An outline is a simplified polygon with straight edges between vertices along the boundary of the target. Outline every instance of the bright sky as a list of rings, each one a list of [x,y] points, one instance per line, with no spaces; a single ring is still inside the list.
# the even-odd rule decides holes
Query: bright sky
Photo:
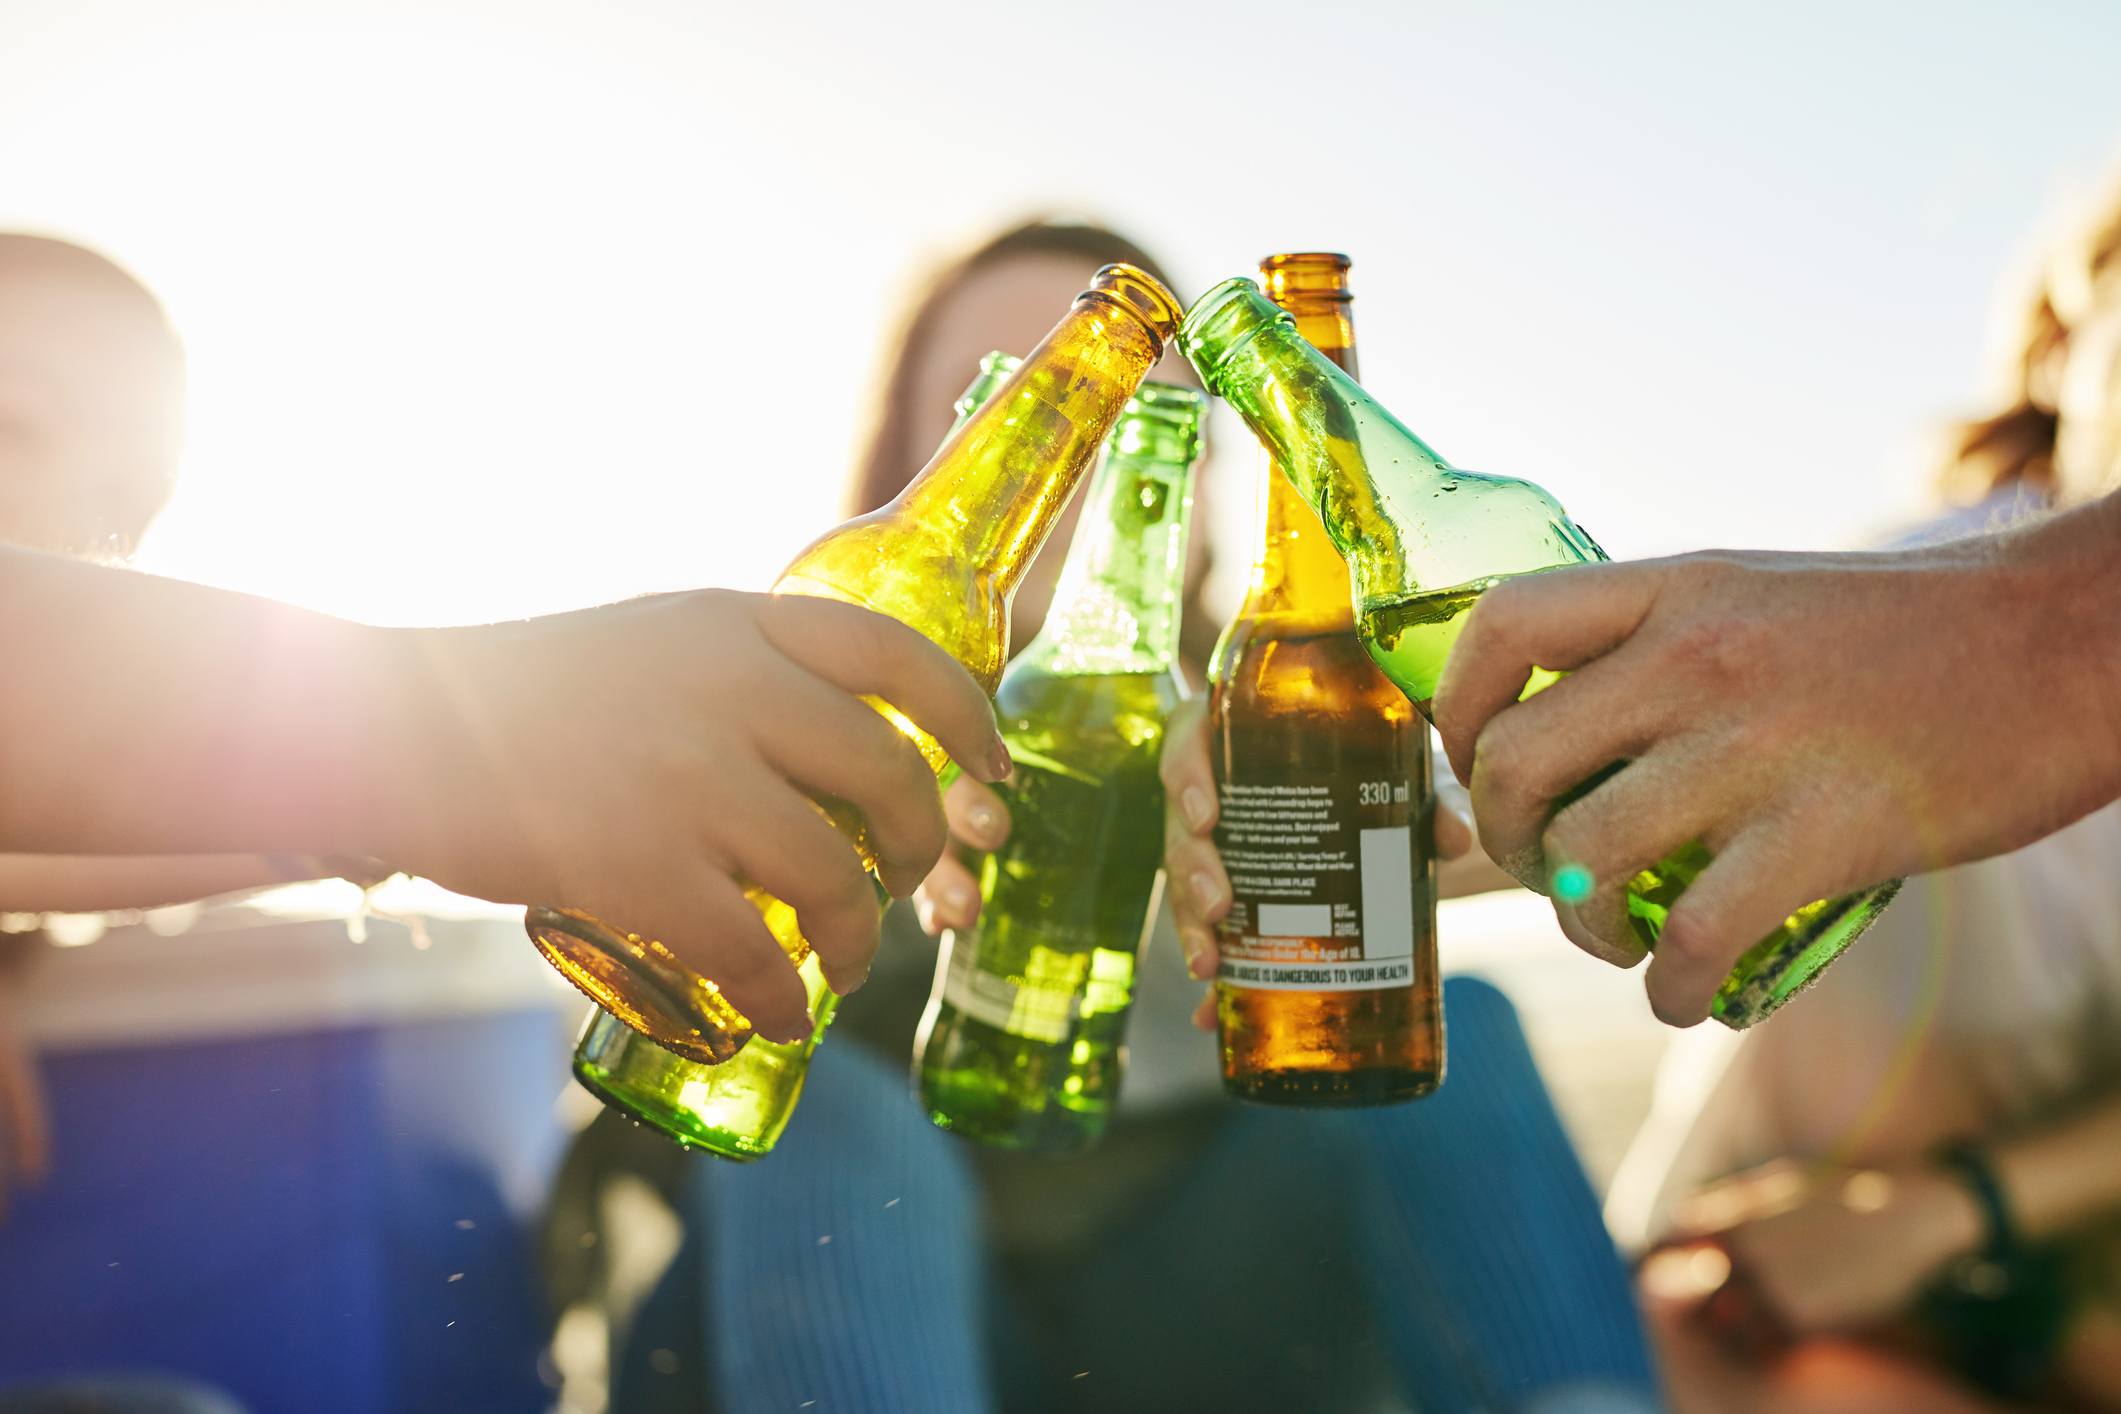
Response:
[[[193,351],[194,429],[183,486],[143,564],[388,622],[450,621],[535,611],[696,582],[756,587],[834,515],[887,311],[921,258],[1001,220],[1042,206],[1101,215],[1163,252],[1188,297],[1273,249],[1331,246],[1354,254],[1367,383],[1455,461],[1546,483],[1619,556],[1706,545],[1836,546],[1920,505],[1926,430],[1979,398],[1993,289],[2047,212],[2121,152],[2121,5],[1337,4],[857,6],[338,0],[8,0],[0,9],[0,223],[86,239],[130,265],[163,294]],[[1224,497],[1241,535],[1246,495]]]

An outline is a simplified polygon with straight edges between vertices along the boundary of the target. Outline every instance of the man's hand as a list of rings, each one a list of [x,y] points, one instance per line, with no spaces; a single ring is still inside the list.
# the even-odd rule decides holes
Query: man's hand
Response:
[[[915,630],[856,607],[819,598],[708,592],[669,595],[510,625],[423,632],[410,640],[437,695],[410,734],[420,745],[400,835],[373,843],[372,851],[453,889],[496,900],[571,906],[662,943],[721,990],[769,1038],[809,1034],[802,984],[741,888],[747,879],[792,905],[835,990],[852,990],[866,974],[878,940],[879,908],[857,853],[809,797],[836,797],[861,811],[883,883],[897,896],[910,891],[936,862],[946,836],[934,775],[913,743],[861,698],[874,694],[932,733],[967,771],[994,780],[1008,764],[985,693],[963,668]]]
[[[2121,794],[2121,500],[2109,499],[2026,530],[1904,553],[1836,555],[1729,553],[1559,570],[1507,581],[1482,596],[1451,656],[1435,701],[1436,719],[1491,856],[1541,892],[1563,864],[1589,871],[1589,897],[1555,907],[1564,931],[1587,951],[1624,964],[1640,959],[1624,921],[1626,881],[1688,841],[1701,841],[1717,857],[1672,910],[1645,982],[1654,1011],[1673,1025],[1699,1021],[1738,955],[1802,905],[1895,877],[2006,851],[2049,833]],[[1520,703],[1534,665],[1570,675]],[[1618,762],[1627,763],[1557,813],[1556,799]]]

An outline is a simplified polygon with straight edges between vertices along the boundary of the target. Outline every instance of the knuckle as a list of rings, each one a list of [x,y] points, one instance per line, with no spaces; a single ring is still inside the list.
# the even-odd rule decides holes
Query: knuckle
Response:
[[[1174,873],[1185,875],[1205,871],[1220,875],[1222,865],[1219,857],[1211,844],[1197,837],[1187,836],[1171,846],[1167,853],[1167,866]]]
[[[1658,952],[1660,956],[1689,968],[1714,969],[1728,960],[1723,956],[1728,950],[1723,929],[1683,897],[1670,911],[1658,936]]]
[[[1473,776],[1481,795],[1512,805],[1531,803],[1536,791],[1530,744],[1509,716],[1505,715],[1493,719],[1475,742]]]
[[[1175,792],[1186,785],[1197,782],[1206,772],[1208,760],[1202,733],[1188,729],[1174,732],[1167,736],[1158,762],[1158,776],[1169,792]]]
[[[1528,578],[1511,578],[1494,585],[1480,596],[1467,620],[1465,633],[1477,633],[1489,640],[1507,639],[1527,611],[1530,600],[1540,588]]]
[[[1761,621],[1734,613],[1704,613],[1675,628],[1669,639],[1668,651],[1674,667],[1713,691],[1728,692],[1752,686],[1766,661]]]

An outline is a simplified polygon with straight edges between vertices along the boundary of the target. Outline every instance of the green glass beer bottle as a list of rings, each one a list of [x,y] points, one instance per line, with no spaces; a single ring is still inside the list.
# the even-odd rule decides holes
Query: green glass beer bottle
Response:
[[[1511,575],[1607,558],[1546,491],[1523,480],[1475,474],[1450,466],[1300,335],[1289,319],[1246,278],[1218,284],[1195,304],[1182,323],[1179,342],[1207,386],[1231,404],[1266,444],[1305,500],[1315,507],[1347,563],[1364,643],[1380,666],[1425,714],[1464,618],[1484,589]],[[1895,880],[1847,896],[1806,905],[1743,955],[1720,989],[1711,1014],[1740,1030],[1764,1018],[1810,982],[1874,920],[1899,887]],[[1711,858],[1697,841],[1637,874],[1628,887],[1628,917],[1639,940],[1653,948],[1671,906]],[[1527,693],[1551,684],[1554,675],[1539,674]]]
[[[1444,1074],[1445,1044],[1435,937],[1435,865],[1429,827],[1433,803],[1429,727],[1367,654],[1357,632],[1347,569],[1313,511],[1266,454],[1260,464],[1258,546],[1245,599],[1218,640],[1209,671],[1209,727],[1220,812],[1214,838],[1232,883],[1232,907],[1216,931],[1221,960],[1215,991],[1224,1089],[1253,1102],[1299,1106],[1355,1106],[1409,1101],[1434,1091]],[[1262,283],[1308,343],[1352,375],[1358,367],[1347,257],[1333,252],[1271,254],[1260,265]]]
[[[1006,662],[1008,601],[1117,420],[1174,333],[1179,307],[1160,283],[1135,267],[1115,264],[1100,270],[1069,311],[978,412],[955,428],[928,464],[890,504],[830,531],[794,558],[773,591],[836,598],[897,618],[931,637],[992,691]],[[532,909],[525,924],[547,959],[598,1003],[576,1051],[574,1074],[598,1097],[683,1144],[741,1160],[770,1152],[796,1104],[811,1053],[837,1005],[788,905],[752,885],[749,895],[801,975],[811,1000],[814,1030],[802,1043],[778,1044],[758,1039],[710,980],[693,973],[657,942],[621,932],[575,910]],[[937,744],[887,703],[871,702],[915,742],[938,773],[949,764]],[[820,804],[867,861],[866,829],[855,810],[826,799]]]
[[[1017,769],[1000,790],[1013,822],[1007,843],[976,862],[983,908],[973,929],[946,934],[916,1047],[919,1093],[930,1118],[941,1128],[999,1147],[1050,1152],[1084,1150],[1101,1137],[1118,1093],[1137,959],[1160,902],[1162,793],[1157,771],[1166,714],[1184,694],[1176,666],[1191,488],[1204,399],[1192,389],[1150,382],[1127,405],[1087,491],[1082,516],[1042,630],[1005,672],[997,696],[998,717]]]

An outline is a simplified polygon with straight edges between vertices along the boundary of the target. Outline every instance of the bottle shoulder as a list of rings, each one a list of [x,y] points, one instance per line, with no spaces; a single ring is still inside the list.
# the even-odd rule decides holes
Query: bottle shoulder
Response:
[[[1280,631],[1292,627],[1265,620],[1235,620],[1219,642],[1209,668],[1209,688],[1217,713],[1341,723],[1374,722],[1382,729],[1400,730],[1416,721],[1413,705],[1380,669],[1351,625],[1313,632]]]
[[[798,555],[776,581],[773,592],[809,594],[842,600],[901,621],[935,641],[991,689],[1000,675],[1007,651],[1007,606],[993,579],[953,543],[918,523],[893,516],[886,510],[848,523],[823,536]]]

